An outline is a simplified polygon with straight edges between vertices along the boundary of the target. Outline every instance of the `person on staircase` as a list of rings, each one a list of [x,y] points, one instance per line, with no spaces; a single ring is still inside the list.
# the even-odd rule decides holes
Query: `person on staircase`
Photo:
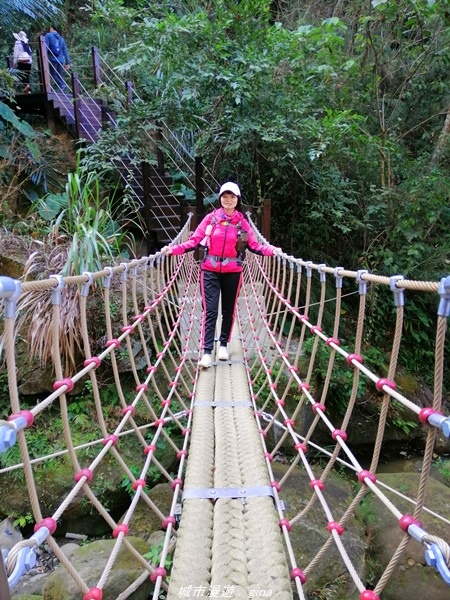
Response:
[[[24,93],[31,93],[30,82],[30,76],[32,65],[32,49],[28,42],[28,37],[24,31],[19,31],[19,33],[12,33],[16,41],[15,42],[13,56],[13,66],[20,72],[19,77],[22,84],[24,84]]]
[[[248,222],[240,211],[241,207],[241,190],[235,182],[227,182],[221,186],[218,198],[218,208],[206,216],[200,223],[187,242],[177,245],[164,247],[161,251],[168,255],[179,255],[202,246],[204,255],[201,265],[201,291],[204,314],[202,328],[203,355],[198,365],[203,368],[210,368],[213,363],[212,357],[219,303],[221,297],[222,319],[217,358],[224,361],[229,360],[228,346],[234,321],[238,295],[242,280],[242,266],[246,249],[260,255],[273,256],[281,253],[281,249],[274,246],[258,243]]]
[[[64,92],[68,90],[68,86],[65,82],[65,70],[70,70],[70,60],[65,40],[58,32],[54,26],[50,26],[48,31],[45,35],[45,42],[47,49],[48,62],[49,66],[50,82],[52,88],[56,87],[55,91],[60,91]]]

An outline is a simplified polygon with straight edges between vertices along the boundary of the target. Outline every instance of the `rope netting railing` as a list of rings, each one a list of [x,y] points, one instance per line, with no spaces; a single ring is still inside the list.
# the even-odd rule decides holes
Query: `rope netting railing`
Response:
[[[450,311],[450,276],[438,282],[420,282],[317,264],[284,254],[278,258],[247,256],[228,361],[215,361],[212,369],[200,370],[202,318],[198,262],[193,253],[178,256],[157,254],[75,277],[22,281],[0,277],[4,319],[0,347],[6,367],[10,399],[10,415],[0,422],[0,455],[9,458],[19,448],[20,460],[0,467],[0,485],[13,473],[24,473],[35,533],[2,554],[11,591],[36,562],[36,550],[46,541],[71,578],[74,588],[83,599],[126,598],[151,580],[150,597],[247,597],[308,598],[308,582],[324,558],[333,550],[361,600],[380,599],[409,542],[423,545],[431,585],[450,582],[450,520],[427,506],[427,493],[437,433],[450,437],[450,420],[443,407],[447,322]],[[419,406],[396,381],[409,292],[435,295],[437,311],[433,397],[430,406]],[[54,378],[53,391],[32,405],[19,392],[17,377],[18,341],[26,333],[20,329],[21,307],[41,303],[43,295],[52,298],[47,321]],[[412,497],[380,480],[378,468],[393,403],[400,405],[425,431],[424,451],[416,494]],[[350,552],[347,533],[359,505],[368,495],[385,508],[404,534],[377,579],[369,583]],[[107,525],[114,544],[97,577],[82,576],[59,546],[58,526],[80,495]],[[370,368],[364,359],[367,297],[375,289],[391,295],[395,316],[386,373]],[[363,380],[380,397],[375,440],[367,467],[353,448],[354,416]],[[112,461],[130,484],[130,501],[120,520],[114,519],[94,486],[105,461]],[[159,557],[152,561],[137,550],[130,537],[137,508],[144,504],[160,520],[164,539]],[[36,468],[52,460],[66,460],[71,467],[66,494],[49,512],[36,484]],[[78,443],[70,408],[75,387],[88,380],[93,420],[98,434],[86,443]],[[80,367],[63,364],[61,347],[67,333],[61,325],[65,294],[69,294],[80,319]],[[60,447],[36,457],[30,437],[41,429],[46,414],[61,416],[63,440]],[[110,580],[121,551],[131,552],[139,572],[132,583],[124,580],[120,594],[111,595]],[[292,542],[296,532],[309,537],[311,527],[304,523],[314,513],[323,525],[323,542],[309,558]],[[344,468],[354,483],[349,499],[333,505],[327,487],[336,468]],[[333,384],[343,368],[351,379],[342,415],[332,410]],[[307,483],[299,510],[285,504],[282,492],[299,476]],[[170,503],[162,508],[151,496],[152,473],[156,471],[172,490]],[[113,413],[105,414],[102,371],[107,368],[117,389],[117,405]],[[358,303],[356,320],[349,327],[342,304],[348,296]],[[132,385],[127,387],[118,363],[124,349],[130,362]],[[92,340],[92,305],[95,309],[95,330],[104,333],[104,348],[98,353]],[[132,340],[138,340],[143,350],[145,366],[135,363]],[[441,526],[430,530],[419,521],[429,514]],[[125,446],[130,438],[135,441],[132,468]],[[291,456],[282,472],[274,468],[282,454]],[[174,243],[188,238],[189,220]],[[174,552],[172,568],[168,570],[168,558]],[[320,443],[327,431],[329,443]],[[411,511],[399,508],[406,501]],[[171,457],[168,463],[160,448]],[[345,341],[339,338],[345,328]]]

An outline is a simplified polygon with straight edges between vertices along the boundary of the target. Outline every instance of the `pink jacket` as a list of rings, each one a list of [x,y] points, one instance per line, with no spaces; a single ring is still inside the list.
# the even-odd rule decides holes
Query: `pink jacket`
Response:
[[[270,256],[274,254],[275,246],[258,243],[248,222],[240,212],[235,211],[231,217],[226,215],[219,207],[203,219],[187,242],[172,247],[172,255],[179,255],[193,250],[199,246],[208,247],[205,258],[202,263],[202,270],[221,272],[239,272],[243,269],[235,247],[239,231],[248,232],[248,249],[259,255]]]

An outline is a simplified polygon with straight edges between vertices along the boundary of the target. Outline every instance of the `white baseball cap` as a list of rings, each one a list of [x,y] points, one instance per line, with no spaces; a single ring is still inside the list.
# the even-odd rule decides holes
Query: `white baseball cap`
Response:
[[[226,192],[230,192],[236,196],[239,197],[241,196],[240,188],[239,187],[236,183],[230,182],[225,182],[221,187],[219,193],[219,198]]]

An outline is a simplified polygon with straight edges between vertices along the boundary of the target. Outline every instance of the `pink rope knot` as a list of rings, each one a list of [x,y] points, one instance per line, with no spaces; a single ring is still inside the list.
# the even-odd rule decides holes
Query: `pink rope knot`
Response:
[[[331,344],[332,343],[337,346],[340,346],[340,342],[338,338],[333,337],[329,337],[328,339],[327,337],[326,343],[329,347]]]
[[[289,521],[288,519],[284,518],[282,519],[280,519],[279,524],[280,528],[285,527],[286,527],[287,531],[290,532],[292,528],[292,526]]]
[[[127,524],[120,524],[113,530],[112,534],[114,538],[117,538],[118,537],[120,533],[122,533],[126,536],[129,532],[129,528]]]
[[[150,579],[153,583],[160,577],[163,579],[167,578],[166,577],[166,572],[165,568],[161,567],[157,567],[152,574],[151,573]]]
[[[108,340],[105,345],[107,348],[112,346],[115,348],[119,347],[120,345],[120,341],[117,339],[110,339],[112,340]]]
[[[174,516],[167,516],[162,522],[162,526],[165,530],[168,528],[169,524],[175,525],[176,521]]]
[[[304,390],[309,391],[310,389],[310,385],[307,383],[303,382],[299,384],[299,388],[300,390]]]
[[[27,424],[26,427],[28,428],[33,424],[34,420],[34,415],[28,410],[21,410],[16,413],[12,414],[8,417],[8,421],[11,421],[17,418],[21,418],[25,419]]]
[[[364,590],[360,595],[360,600],[380,600],[380,597],[371,590]]]
[[[71,378],[65,378],[61,380],[59,380],[54,382],[53,387],[55,391],[59,389],[64,386],[68,387],[67,388],[64,393],[68,393],[72,391],[74,386],[74,383]]]
[[[331,521],[327,524],[327,528],[330,533],[331,533],[333,530],[337,532],[339,536],[343,534],[344,532],[344,527],[337,522],[335,521]]]
[[[88,481],[92,481],[93,473],[91,469],[87,468],[82,468],[79,472],[75,473],[74,477],[74,481],[78,483],[83,477],[85,477],[87,482]]]
[[[83,596],[83,600],[102,600],[103,596],[103,591],[99,588],[92,588]]]
[[[297,577],[300,579],[301,584],[307,583],[306,582],[306,577],[301,569],[297,567],[296,567],[291,570],[291,577],[294,581]]]
[[[277,492],[279,492],[281,491],[281,487],[279,483],[276,481],[271,481],[270,483],[271,487],[277,490]]]
[[[97,356],[93,357],[91,357],[85,360],[84,363],[84,367],[87,367],[93,364],[95,369],[99,367],[101,363],[101,359]]]
[[[421,410],[418,415],[419,420],[424,424],[428,424],[428,420],[431,415],[442,415],[443,413],[439,411],[437,411],[430,407],[426,407],[422,409]]]
[[[182,430],[182,436],[184,437],[190,433],[191,431],[191,429],[190,428],[186,428]]]
[[[298,316],[299,320],[300,320],[304,322],[309,322],[309,317],[306,315],[300,315]]]
[[[264,452],[264,457],[270,462],[274,461],[273,460],[273,457],[271,453],[269,452]]]
[[[161,402],[161,406],[166,407],[164,406],[169,406],[171,405],[171,401],[170,399],[166,399]]]
[[[162,418],[158,419],[154,422],[154,425],[158,427],[160,426],[164,427],[165,423],[165,420]]]
[[[275,402],[277,406],[281,406],[284,407],[285,405],[285,401],[281,399],[279,399]]]
[[[315,334],[320,333],[323,331],[321,327],[317,325],[315,325],[310,328],[311,333]]]
[[[347,439],[347,433],[342,430],[338,429],[335,429],[331,434],[332,438],[336,441],[336,439],[338,436],[344,441],[348,440]]]
[[[149,444],[144,450],[144,454],[148,455],[151,452],[155,452],[156,450],[156,446],[153,444]]]
[[[323,490],[324,488],[324,483],[320,480],[316,479],[312,479],[309,484],[312,489],[314,489],[317,485],[317,487],[319,490]]]
[[[346,357],[346,361],[348,364],[352,364],[352,361],[355,361],[361,364],[363,363],[363,358],[361,355],[355,354],[350,354]]]
[[[406,514],[399,519],[399,525],[402,530],[408,533],[408,529],[410,525],[415,525],[420,528],[422,528],[422,523],[414,518],[412,515]]]
[[[314,413],[317,413],[317,410],[321,409],[321,412],[325,412],[326,410],[326,408],[324,404],[316,402],[315,401],[312,405],[312,409]]]
[[[295,426],[295,423],[293,419],[289,419],[289,418],[284,420],[284,425],[288,426],[289,424],[292,428],[293,427]]]
[[[358,474],[358,478],[360,482],[366,484],[365,479],[369,479],[372,483],[376,483],[376,477],[374,474],[367,470],[361,470]]]
[[[182,479],[178,478],[176,478],[172,481],[171,486],[172,490],[176,490],[175,489],[177,485],[181,488],[180,489],[183,487],[183,483]]]
[[[147,374],[148,373],[151,373],[156,371],[157,369],[157,367],[153,366],[151,366],[146,369]]]
[[[103,439],[101,443],[105,446],[111,441],[113,446],[116,445],[119,439],[117,435],[111,434],[110,435]]]
[[[40,529],[44,527],[48,529],[49,533],[52,534],[54,533],[57,527],[57,523],[53,518],[49,517],[45,518],[34,526],[34,532],[36,532]]]
[[[184,450],[179,451],[177,454],[177,458],[180,459],[181,459],[182,456],[186,457],[188,456],[188,452],[187,451],[183,449]]]
[[[386,386],[394,390],[396,389],[396,383],[393,381],[386,378],[380,378],[375,384],[378,391],[383,392],[383,386]]]
[[[300,450],[304,453],[306,453],[307,449],[307,448],[306,444],[299,442],[297,442],[294,447],[296,451]]]
[[[142,487],[143,490],[146,486],[146,480],[141,478],[136,480],[135,480],[132,485],[132,489],[136,491],[138,487]]]
[[[265,438],[267,436],[267,432],[263,429],[259,429],[259,433]]]
[[[135,407],[131,405],[129,405],[122,409],[121,413],[123,414],[121,415],[125,415],[129,413],[130,413],[133,415],[135,412]]]
[[[148,386],[146,383],[142,383],[135,387],[137,392],[142,391],[140,390],[146,391],[148,390]]]
[[[128,325],[123,327],[122,327],[121,331],[123,332],[121,333],[126,333],[133,334],[135,330],[132,325]]]

